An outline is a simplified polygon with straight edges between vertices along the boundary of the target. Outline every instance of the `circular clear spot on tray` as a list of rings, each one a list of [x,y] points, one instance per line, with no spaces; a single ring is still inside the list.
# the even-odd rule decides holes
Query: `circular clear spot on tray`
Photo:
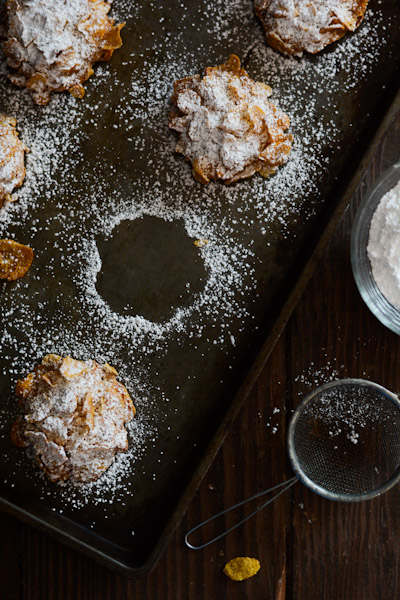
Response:
[[[171,317],[174,311],[179,308],[183,309],[193,301],[193,297],[204,289],[207,273],[199,248],[188,234],[181,220],[170,222],[157,217],[146,215],[140,218],[121,221],[114,229],[109,237],[96,239],[101,261],[101,266],[96,283],[96,290],[114,312],[124,315],[137,315],[154,322],[162,322]]]
[[[289,426],[288,435],[288,450],[293,469],[297,477],[314,492],[328,499],[349,502],[367,500],[385,492],[400,481],[400,402],[397,396],[378,384],[360,379],[344,379],[330,382],[316,389],[305,398],[296,409]]]
[[[383,324],[394,332],[400,335],[400,309],[392,305],[382,293],[375,281],[367,251],[371,220],[383,196],[400,182],[400,163],[397,163],[382,174],[369,191],[359,207],[352,227],[351,246],[351,262],[355,281],[363,299],[371,311]]]

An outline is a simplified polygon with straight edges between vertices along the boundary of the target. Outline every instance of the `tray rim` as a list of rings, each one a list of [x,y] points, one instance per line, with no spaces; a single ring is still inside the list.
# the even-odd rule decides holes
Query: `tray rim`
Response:
[[[184,490],[182,495],[151,553],[143,565],[134,567],[90,545],[4,498],[0,498],[0,510],[50,535],[65,544],[124,576],[132,578],[142,577],[149,574],[154,569],[174,531],[180,523],[185,514],[190,501],[194,495],[212,463],[240,409],[248,396],[258,376],[268,359],[277,341],[284,329],[294,309],[311,277],[324,249],[332,236],[351,200],[367,167],[400,107],[400,83],[393,83],[394,93],[388,101],[388,107],[361,157],[353,174],[344,186],[344,190],[325,226],[321,231],[313,251],[306,260],[295,283],[255,359],[245,374],[241,384],[230,405]]]

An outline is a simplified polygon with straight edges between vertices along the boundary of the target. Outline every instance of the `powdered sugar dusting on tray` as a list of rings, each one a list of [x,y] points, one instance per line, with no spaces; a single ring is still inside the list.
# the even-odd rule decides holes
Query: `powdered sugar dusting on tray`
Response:
[[[11,386],[48,352],[113,364],[134,401],[138,414],[128,427],[132,444],[127,454],[118,456],[115,463],[98,482],[78,488],[56,488],[66,506],[78,509],[86,503],[124,502],[133,490],[125,475],[142,472],[140,461],[149,449],[156,457],[153,477],[157,479],[156,462],[166,460],[158,439],[158,423],[173,422],[173,414],[182,407],[170,401],[170,394],[161,386],[153,367],[167,351],[170,344],[189,339],[194,347],[205,337],[211,346],[226,352],[253,321],[251,295],[258,288],[253,269],[258,259],[251,239],[261,232],[268,246],[275,236],[290,237],[293,219],[306,223],[313,215],[312,203],[304,209],[304,198],[317,192],[317,184],[330,167],[326,148],[340,140],[341,131],[337,123],[321,118],[321,93],[312,82],[321,77],[321,90],[329,89],[331,103],[340,103],[343,87],[354,87],[377,61],[383,41],[374,33],[379,13],[368,19],[355,35],[319,59],[299,61],[281,56],[265,46],[261,29],[256,29],[251,4],[237,0],[227,6],[225,2],[208,3],[202,15],[190,15],[182,2],[182,29],[174,34],[174,51],[170,50],[171,35],[166,33],[163,44],[152,44],[138,33],[139,50],[119,62],[98,66],[87,86],[87,95],[82,102],[64,94],[53,98],[47,107],[35,108],[27,92],[15,89],[7,81],[4,69],[0,75],[0,95],[3,111],[17,118],[21,140],[32,150],[27,157],[27,175],[18,203],[7,205],[0,214],[0,237],[18,237],[20,224],[29,223],[27,241],[35,248],[37,263],[44,265],[42,272],[33,263],[29,287],[26,279],[3,291],[0,311],[2,324],[0,374],[9,378]],[[239,39],[237,27],[230,24],[233,10],[240,14],[244,28],[255,32],[239,49],[250,77],[272,86],[275,101],[290,117],[294,143],[289,162],[267,181],[259,175],[229,188],[214,182],[205,188],[193,180],[189,165],[174,153],[176,135],[167,128],[173,81],[225,60]],[[188,305],[174,308],[170,317],[156,322],[135,314],[123,315],[113,311],[96,290],[96,279],[101,266],[97,237],[110,238],[119,223],[141,219],[148,215],[170,222],[180,222],[190,240],[208,240],[198,251],[206,273],[203,289],[193,294]],[[195,31],[194,23],[199,23],[227,45],[226,56],[211,61],[213,49],[178,52],[184,28]],[[132,2],[114,2],[112,17],[128,21],[140,11]],[[127,152],[121,171],[107,163],[107,154],[122,144]],[[154,168],[154,174],[146,179],[134,176],[133,161],[144,161]],[[156,23],[162,28],[169,17],[162,5],[149,3],[145,10],[158,11]],[[42,478],[36,481],[47,498],[54,493],[54,487]],[[106,130],[109,148],[99,148],[96,134]],[[119,103],[112,106],[108,101],[108,91],[118,89]],[[77,177],[80,182],[79,199],[70,196]],[[16,411],[1,422],[6,430],[15,418]],[[120,183],[129,181],[130,195],[122,194]],[[118,75],[119,71],[130,70],[130,80]],[[82,132],[90,124],[94,138]],[[34,468],[28,477],[38,478]],[[94,147],[100,156],[92,157]],[[50,292],[43,298],[43,288]]]

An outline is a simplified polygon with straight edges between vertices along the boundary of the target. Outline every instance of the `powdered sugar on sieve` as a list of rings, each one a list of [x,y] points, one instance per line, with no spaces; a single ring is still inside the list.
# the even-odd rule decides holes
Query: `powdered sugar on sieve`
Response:
[[[388,400],[382,401],[379,393],[356,385],[349,385],[342,389],[338,387],[326,390],[305,408],[303,415],[322,422],[329,427],[329,437],[334,438],[343,435],[352,443],[357,444],[360,440],[364,443],[368,441],[363,434],[363,430],[367,431],[366,435],[370,435],[372,424],[380,424],[386,421],[392,421],[396,409],[389,410]]]
[[[182,2],[182,28],[174,34],[174,50],[170,50],[171,34],[155,46],[135,31],[143,46],[119,65],[119,69],[129,68],[132,76],[128,84],[111,65],[99,65],[87,86],[87,96],[82,102],[65,94],[54,97],[48,106],[39,109],[32,104],[27,92],[11,88],[4,71],[0,72],[0,94],[5,112],[17,118],[21,139],[32,149],[27,158],[27,176],[18,202],[0,212],[0,237],[13,236],[22,223],[29,223],[29,236],[44,267],[43,273],[32,268],[33,282],[29,290],[24,279],[17,284],[18,294],[5,290],[0,308],[3,329],[0,335],[2,354],[0,373],[14,380],[28,372],[48,352],[112,363],[135,401],[137,415],[129,426],[132,441],[129,453],[119,455],[114,465],[98,482],[75,489],[69,487],[59,489],[66,505],[78,508],[88,502],[124,502],[131,489],[124,475],[140,468],[140,459],[149,444],[163,461],[157,445],[158,423],[165,421],[178,406],[169,406],[168,397],[151,374],[151,361],[167,349],[169,341],[182,337],[195,340],[206,334],[209,342],[225,351],[240,332],[251,325],[253,317],[248,296],[258,286],[253,273],[257,259],[250,239],[255,234],[291,236],[290,221],[297,216],[305,223],[314,214],[312,205],[304,210],[303,199],[317,190],[317,184],[327,172],[330,160],[323,149],[341,138],[338,125],[321,117],[321,96],[313,81],[319,78],[323,90],[329,89],[331,103],[339,102],[342,89],[356,85],[376,62],[384,41],[376,35],[377,12],[360,28],[357,34],[314,62],[285,58],[266,47],[261,28],[256,29],[251,4],[236,0],[228,5],[224,2],[208,3],[202,14],[190,15]],[[173,81],[200,71],[211,62],[204,63],[201,41],[196,51],[177,52],[184,29],[194,29],[199,23],[213,33],[217,44],[223,41],[227,49],[225,59],[243,36],[232,23],[233,10],[251,34],[239,49],[250,77],[271,85],[277,105],[291,116],[291,128],[295,141],[288,164],[269,180],[256,177],[228,188],[212,182],[206,189],[194,182],[188,165],[174,154],[175,135],[167,129]],[[204,289],[193,296],[189,306],[177,308],[166,322],[152,322],[140,316],[115,314],[96,291],[96,279],[101,265],[95,237],[110,236],[121,221],[138,219],[145,214],[169,221],[181,220],[189,238],[209,240],[199,251],[207,272]],[[107,169],[107,163],[84,163],[84,144],[92,144],[81,128],[90,123],[94,132],[106,129],[111,145],[123,139],[127,152],[125,170]],[[124,181],[137,154],[155,169],[153,178],[130,181],[130,196],[122,195],[118,183]],[[141,10],[131,3],[115,1],[113,16],[118,20],[126,20],[125,8],[133,15]],[[156,12],[161,28],[168,16],[161,5],[149,3],[144,9]],[[80,200],[70,199],[71,184],[78,172],[80,179]],[[119,104],[109,105],[109,90],[118,90]],[[50,497],[55,489],[42,479],[37,482]],[[70,293],[59,291],[61,279],[70,283]],[[125,362],[118,357],[126,350],[129,361]],[[66,324],[62,331],[53,324],[60,321]],[[43,286],[52,292],[43,298]],[[4,426],[10,427],[14,413]],[[77,313],[77,323],[70,316]],[[207,48],[208,57],[214,48]]]

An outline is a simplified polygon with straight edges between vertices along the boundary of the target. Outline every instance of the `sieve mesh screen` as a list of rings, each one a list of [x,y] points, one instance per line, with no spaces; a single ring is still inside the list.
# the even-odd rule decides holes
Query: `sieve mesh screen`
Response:
[[[295,472],[310,488],[315,485],[321,488],[320,493],[326,491],[330,497],[337,495],[337,500],[344,500],[347,495],[377,495],[392,479],[400,476],[400,405],[397,397],[389,393],[381,386],[360,380],[343,380],[339,386],[334,382],[320,388],[299,406],[289,428],[289,451]]]

